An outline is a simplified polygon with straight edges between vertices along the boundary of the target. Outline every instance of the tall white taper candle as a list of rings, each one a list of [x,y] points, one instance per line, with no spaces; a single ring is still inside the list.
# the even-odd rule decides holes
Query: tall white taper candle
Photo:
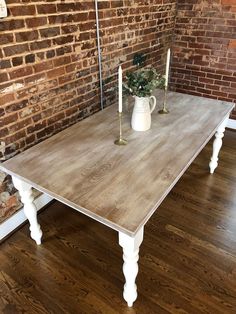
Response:
[[[119,102],[118,107],[119,105],[118,109],[121,114],[122,110],[122,68],[123,67],[119,66],[118,75],[119,89],[118,94],[119,92]]]
[[[165,81],[165,87],[169,86],[168,85],[169,74],[170,64],[170,47],[167,52],[167,57],[166,66]]]

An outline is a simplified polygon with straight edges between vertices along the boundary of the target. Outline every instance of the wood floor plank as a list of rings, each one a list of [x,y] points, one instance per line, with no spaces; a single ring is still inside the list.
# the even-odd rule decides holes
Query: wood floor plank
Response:
[[[6,314],[30,313],[127,314],[183,314],[235,314],[236,310],[236,170],[235,159],[236,133],[227,129],[218,167],[213,175],[209,175],[208,164],[211,153],[211,143],[208,144],[161,205],[145,227],[144,240],[140,250],[139,271],[137,282],[139,296],[132,309],[128,309],[122,297],[123,282],[122,265],[122,251],[118,244],[118,236],[116,232],[56,201],[38,215],[44,233],[43,244],[38,248],[30,238],[27,224],[1,244],[0,255],[0,312]]]

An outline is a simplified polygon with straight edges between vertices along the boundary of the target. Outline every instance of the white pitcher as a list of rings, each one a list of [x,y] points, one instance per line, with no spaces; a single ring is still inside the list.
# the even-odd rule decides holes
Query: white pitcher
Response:
[[[135,96],[135,102],[133,111],[132,115],[131,124],[132,128],[136,131],[145,131],[151,128],[151,114],[155,108],[156,106],[156,100],[155,96],[147,97],[139,97]]]

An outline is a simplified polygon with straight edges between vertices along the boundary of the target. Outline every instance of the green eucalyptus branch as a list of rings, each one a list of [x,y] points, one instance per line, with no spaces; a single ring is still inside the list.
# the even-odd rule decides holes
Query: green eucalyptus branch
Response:
[[[154,89],[159,88],[163,88],[163,87],[165,83],[165,78],[160,75],[155,69],[151,68],[143,68],[145,69],[141,69],[134,72],[127,72],[126,75],[126,80],[123,84],[123,87],[125,94],[141,97],[149,97],[151,96]]]

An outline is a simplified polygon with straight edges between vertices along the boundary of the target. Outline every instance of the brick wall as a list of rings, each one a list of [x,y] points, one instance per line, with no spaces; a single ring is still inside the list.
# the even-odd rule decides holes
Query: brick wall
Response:
[[[186,93],[229,101],[236,102],[236,0],[178,0],[177,15],[175,29],[175,40],[172,67],[172,80],[173,88],[180,92]],[[236,110],[230,117],[236,119]]]
[[[2,159],[9,158],[15,154],[39,142],[98,110],[100,106],[95,18],[94,1],[70,0],[64,2],[57,0],[52,1],[28,0],[7,0],[9,16],[4,19],[0,20],[0,139],[1,143],[0,154]],[[101,25],[101,37],[103,60],[104,93],[105,105],[112,103],[116,100],[117,87],[117,67],[122,62],[124,69],[132,68],[133,55],[138,52],[147,54],[147,62],[161,70],[165,62],[166,51],[172,38],[175,14],[175,0],[152,0],[148,1],[126,0],[107,0],[99,2]],[[8,176],[3,175],[0,184],[0,222],[10,215],[20,205]]]

